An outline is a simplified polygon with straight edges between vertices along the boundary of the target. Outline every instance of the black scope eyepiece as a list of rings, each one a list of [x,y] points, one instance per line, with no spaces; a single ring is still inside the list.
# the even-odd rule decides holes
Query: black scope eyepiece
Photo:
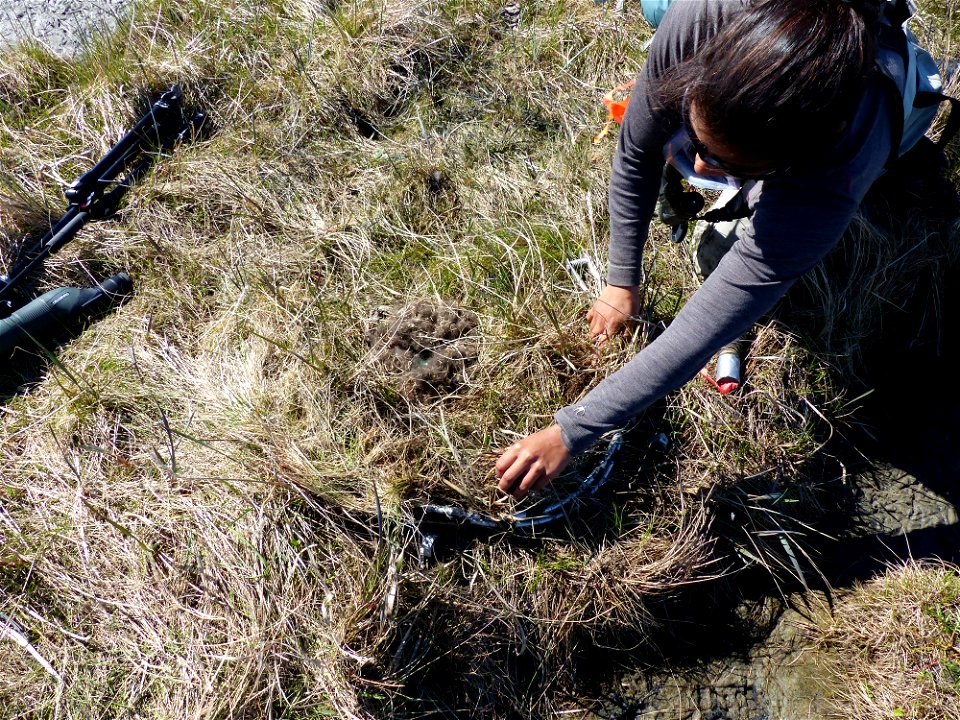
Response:
[[[0,321],[0,358],[9,358],[17,348],[46,347],[74,331],[85,320],[98,316],[110,308],[125,301],[133,292],[133,280],[125,273],[119,273],[91,288],[59,288],[49,291]]]

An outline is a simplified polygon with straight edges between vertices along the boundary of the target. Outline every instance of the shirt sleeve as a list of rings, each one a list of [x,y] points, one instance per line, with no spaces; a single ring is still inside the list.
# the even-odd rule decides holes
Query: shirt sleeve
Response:
[[[610,218],[610,245],[607,282],[614,285],[634,286],[640,283],[641,257],[658,196],[664,162],[663,147],[680,125],[680,117],[662,107],[657,98],[657,89],[671,67],[693,56],[705,41],[715,34],[726,18],[741,8],[741,0],[685,0],[672,3],[654,37],[644,66],[636,79],[619,133],[608,192],[608,207]]]

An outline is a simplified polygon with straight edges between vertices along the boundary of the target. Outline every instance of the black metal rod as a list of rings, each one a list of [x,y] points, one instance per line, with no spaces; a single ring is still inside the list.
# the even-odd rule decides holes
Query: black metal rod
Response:
[[[174,86],[163,95],[92,169],[80,176],[65,192],[69,205],[63,216],[52,226],[28,252],[22,254],[23,261],[16,265],[0,285],[0,303],[9,301],[14,289],[50,255],[55,253],[78,233],[87,220],[107,217],[115,211],[126,191],[145,174],[159,153],[170,149],[204,121],[204,114],[198,113],[185,122],[181,108],[182,94],[179,86]],[[121,180],[116,180],[135,157],[143,152],[146,141],[156,146],[156,153],[144,154]],[[170,126],[175,119],[178,124]]]
[[[7,300],[12,291],[20,282],[43,262],[46,257],[57,252],[63,245],[75,236],[86,222],[89,216],[88,212],[82,211],[72,206],[56,225],[43,236],[38,244],[39,251],[35,253],[24,263],[16,268],[11,275],[0,288],[0,301]]]
[[[181,108],[182,94],[179,86],[175,86],[162,95],[138,121],[133,128],[122,137],[90,170],[83,174],[64,191],[68,202],[82,205],[88,204],[98,191],[102,191],[102,185],[108,184],[119,175],[126,163],[133,154],[139,151],[144,142],[151,141],[159,144],[167,134],[167,127],[172,119],[178,120],[177,130],[182,124],[182,112]]]

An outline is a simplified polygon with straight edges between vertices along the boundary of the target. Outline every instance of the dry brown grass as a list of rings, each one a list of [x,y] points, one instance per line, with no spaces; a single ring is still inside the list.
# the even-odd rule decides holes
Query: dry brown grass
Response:
[[[911,562],[891,569],[884,575],[856,589],[839,603],[832,617],[819,625],[818,648],[838,692],[834,717],[845,720],[875,720],[891,718],[908,718],[914,720],[938,720],[960,716],[960,650],[956,647],[960,618],[960,582],[956,568],[949,565]]]
[[[432,565],[419,566],[413,508],[425,499],[497,512],[506,507],[492,489],[492,459],[511,439],[545,425],[554,411],[631,357],[637,347],[625,341],[598,356],[584,335],[581,316],[591,298],[578,292],[564,262],[605,245],[605,183],[613,146],[590,143],[602,119],[598,95],[636,70],[646,29],[640,20],[585,1],[522,6],[518,23],[483,3],[143,2],[119,32],[78,61],[58,61],[31,50],[0,57],[6,230],[9,250],[36,221],[36,205],[60,210],[60,189],[109,147],[149,93],[177,80],[194,103],[210,110],[214,133],[165,157],[129,195],[118,219],[90,226],[47,266],[37,286],[88,285],[91,279],[129,268],[137,285],[134,300],[58,351],[58,360],[0,408],[0,611],[21,623],[38,651],[65,679],[60,684],[14,643],[1,642],[0,706],[7,717],[279,717],[546,716],[582,705],[576,660],[643,643],[654,601],[726,569],[713,552],[709,493],[744,476],[769,471],[786,485],[801,480],[843,404],[827,366],[778,323],[762,327],[748,363],[748,391],[726,400],[696,381],[672,399],[662,426],[671,434],[672,450],[649,463],[639,434],[619,457],[617,490],[591,527],[577,520],[536,541],[478,543]],[[650,251],[643,340],[670,318],[691,286],[679,248]],[[388,367],[377,338],[403,329],[382,319],[415,300],[469,321],[455,332],[420,330]],[[410,378],[423,349],[437,355],[462,330],[451,374]]]

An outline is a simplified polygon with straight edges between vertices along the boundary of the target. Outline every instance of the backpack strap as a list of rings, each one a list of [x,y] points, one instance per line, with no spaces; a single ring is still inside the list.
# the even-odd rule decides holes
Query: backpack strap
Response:
[[[903,24],[910,18],[910,8],[905,0],[886,0],[881,11],[879,43],[875,64],[883,80],[883,87],[893,109],[892,116],[893,141],[885,167],[889,167],[898,157],[905,127],[905,119],[910,109],[904,96],[910,70],[909,54],[910,50]]]
[[[899,27],[909,20],[913,13],[913,11],[908,0],[884,0],[882,12],[894,27]]]
[[[881,71],[883,80],[881,84],[892,108],[891,118],[892,134],[892,140],[890,150],[884,167],[889,168],[900,156],[899,152],[903,136],[905,122],[904,115],[901,109],[903,104],[903,97],[901,88],[893,78],[885,72]]]

